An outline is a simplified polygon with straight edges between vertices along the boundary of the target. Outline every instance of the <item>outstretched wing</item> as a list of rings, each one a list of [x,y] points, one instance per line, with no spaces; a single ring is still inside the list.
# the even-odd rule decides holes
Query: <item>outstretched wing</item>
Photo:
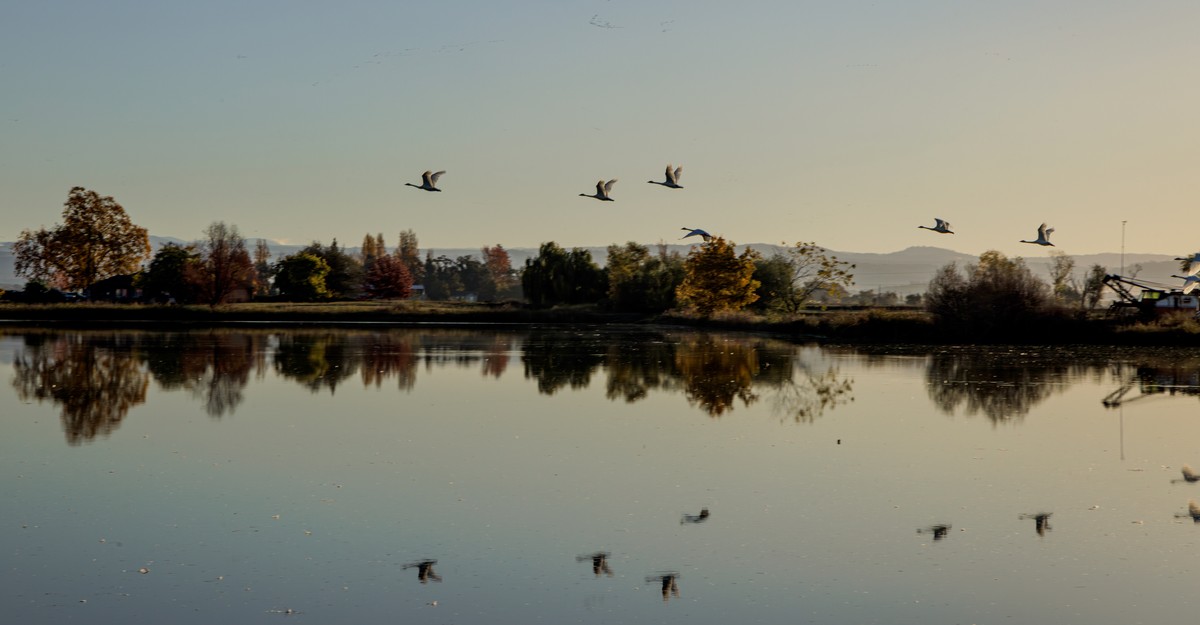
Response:
[[[682,166],[680,166],[675,169],[674,173],[670,177],[672,181],[677,183],[681,179],[682,171]]]
[[[612,179],[603,185],[603,191],[606,196],[611,190],[613,186],[617,181],[617,179]]]
[[[446,173],[444,170],[433,173],[431,176],[427,171],[426,174],[431,184],[436,184],[438,180],[442,175]]]

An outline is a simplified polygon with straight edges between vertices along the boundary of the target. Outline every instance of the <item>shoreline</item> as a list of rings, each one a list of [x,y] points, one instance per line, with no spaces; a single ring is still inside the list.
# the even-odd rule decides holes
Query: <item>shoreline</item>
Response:
[[[245,326],[408,327],[420,326],[445,327],[479,326],[513,329],[535,326],[667,326],[698,330],[750,332],[831,344],[995,345],[1029,345],[1200,346],[1200,324],[1190,318],[1179,317],[1148,322],[1123,322],[1101,317],[1047,317],[1015,329],[998,329],[985,336],[964,336],[965,332],[950,334],[927,313],[917,309],[861,309],[805,312],[784,317],[765,317],[742,312],[703,318],[672,312],[660,314],[614,313],[587,306],[532,309],[514,303],[404,302],[261,303],[231,304],[216,307],[89,303],[30,305],[0,304],[0,326],[46,325],[64,328],[122,328],[155,329]]]

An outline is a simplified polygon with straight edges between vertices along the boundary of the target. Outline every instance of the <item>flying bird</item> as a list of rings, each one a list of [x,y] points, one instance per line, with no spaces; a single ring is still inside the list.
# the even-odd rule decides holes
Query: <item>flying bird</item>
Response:
[[[671,164],[666,165],[665,182],[660,182],[651,180],[647,183],[655,184],[674,189],[682,189],[683,187],[678,184],[682,171],[682,166],[678,167],[672,171]]]
[[[681,524],[698,524],[707,520],[710,515],[708,508],[704,507],[697,515],[684,514],[681,520]]]
[[[1054,246],[1054,244],[1049,241],[1049,236],[1054,232],[1054,228],[1047,228],[1046,224],[1044,223],[1038,227],[1038,238],[1034,240],[1021,240],[1020,242],[1040,245],[1045,246]]]
[[[705,242],[711,241],[714,237],[710,234],[702,229],[698,228],[693,229],[693,228],[684,227],[680,229],[690,232],[680,238],[686,238],[694,236],[701,236]]]
[[[425,171],[422,176],[422,185],[417,185],[410,183],[405,183],[405,185],[424,190],[434,192],[438,192],[442,191],[435,186],[440,176],[447,172],[443,171],[435,172]]]
[[[613,179],[606,182],[602,180],[597,182],[596,189],[596,194],[592,195],[581,193],[578,195],[585,197],[589,197],[604,201],[614,201],[610,196],[611,188],[617,181],[617,179]]]
[[[1194,275],[1183,276],[1181,275],[1172,274],[1171,276],[1185,280],[1182,289],[1183,294],[1187,294],[1196,288],[1197,284],[1200,283],[1200,276]]]
[[[939,218],[935,218],[936,223],[934,227],[925,226],[923,225],[917,227],[919,228],[926,229],[943,234],[954,234],[954,232],[950,230],[951,225],[947,222]]]
[[[1192,257],[1178,257],[1173,260],[1180,261],[1188,261],[1186,269],[1183,269],[1187,275],[1195,275],[1200,272],[1200,251]]]

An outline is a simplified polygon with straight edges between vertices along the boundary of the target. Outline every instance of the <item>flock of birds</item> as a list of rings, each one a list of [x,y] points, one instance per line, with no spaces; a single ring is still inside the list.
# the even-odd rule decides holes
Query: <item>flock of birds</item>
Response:
[[[644,578],[647,583],[660,584],[663,600],[667,601],[672,597],[681,597],[678,584],[681,574],[677,571],[660,571]],[[597,577],[604,575],[612,578],[614,574],[608,562],[611,553],[607,551],[597,551],[576,556],[576,562],[591,561],[593,574]],[[430,581],[441,582],[443,578],[434,572],[433,567],[438,561],[434,559],[423,559],[402,565],[402,569],[416,568],[418,573],[418,579],[421,584],[426,584]],[[697,514],[684,514],[681,520],[681,524],[701,524],[709,518],[709,509],[705,507]],[[430,604],[437,606],[436,600]]]
[[[1048,227],[1046,223],[1042,223],[1038,228],[1038,235],[1036,239],[1030,240],[1022,240],[1018,242],[1025,243],[1034,244],[1042,246],[1055,246],[1050,241],[1050,235],[1054,232],[1054,228]],[[935,224],[933,227],[921,225],[917,227],[920,229],[927,229],[942,234],[953,234],[950,223],[940,218],[935,218]]]
[[[1049,523],[1049,519],[1053,513],[1049,512],[1038,512],[1036,513],[1025,513],[1018,515],[1019,520],[1029,519],[1035,521],[1035,530],[1038,535],[1044,537],[1047,531],[1052,529]],[[952,526],[948,524],[936,524],[926,527],[917,529],[917,534],[931,534],[934,541],[940,541],[947,537]],[[1191,518],[1195,524],[1200,524],[1200,504],[1194,499],[1189,499],[1187,506],[1187,512],[1174,514],[1175,518]],[[1195,483],[1200,482],[1200,474],[1185,463],[1181,468],[1181,478],[1172,479],[1170,483]],[[1194,262],[1200,263],[1200,254],[1196,254],[1197,258]]]
[[[673,168],[669,163],[666,167],[664,181],[649,180],[648,183],[658,185],[672,189],[684,189],[679,183],[682,174],[683,166]],[[440,177],[445,174],[445,170],[435,172],[428,170],[422,174],[422,184],[405,183],[404,185],[431,192],[441,192],[442,190],[436,186]],[[607,181],[601,179],[596,184],[596,190],[594,194],[579,193],[583,197],[587,197],[602,201],[616,201],[611,197],[612,188],[619,180],[614,178]],[[700,228],[684,227],[681,229],[688,232],[682,238],[683,239],[695,236],[701,237],[706,243],[714,239],[713,235]]]
[[[1184,294],[1190,293],[1200,282],[1200,252],[1192,258],[1178,258],[1174,260],[1190,260],[1187,275],[1171,275],[1185,281],[1182,289]],[[648,183],[671,189],[683,189],[679,182],[682,176],[683,166],[673,167],[670,163],[666,167],[663,181],[649,180]],[[615,178],[606,181],[602,179],[597,181],[594,194],[580,193],[580,196],[603,201],[615,201],[612,196],[612,188],[619,180]],[[434,172],[427,170],[422,175],[422,184],[405,183],[404,185],[431,192],[442,192],[436,185],[440,177],[445,174],[445,170]],[[1054,246],[1049,237],[1056,230],[1043,222],[1037,229],[1037,238],[1030,240],[1021,240],[1018,242],[1043,246]],[[954,234],[950,222],[937,217],[933,226],[919,225],[918,229],[925,229],[941,234]],[[715,237],[701,228],[682,227],[687,233],[681,239],[692,237],[700,237],[707,243]]]

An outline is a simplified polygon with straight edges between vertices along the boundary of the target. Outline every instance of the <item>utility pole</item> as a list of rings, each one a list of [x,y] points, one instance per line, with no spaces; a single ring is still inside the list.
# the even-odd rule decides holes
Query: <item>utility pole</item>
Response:
[[[1125,256],[1125,232],[1127,220],[1122,220],[1122,226],[1121,249],[1121,268],[1120,275],[1124,276]]]

